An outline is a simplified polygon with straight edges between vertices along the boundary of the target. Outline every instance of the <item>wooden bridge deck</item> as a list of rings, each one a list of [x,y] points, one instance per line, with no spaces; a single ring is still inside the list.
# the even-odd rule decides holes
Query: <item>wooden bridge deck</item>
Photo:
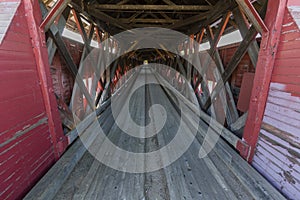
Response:
[[[24,199],[101,199],[106,200],[110,199],[135,200],[149,199],[153,200],[168,199],[176,200],[189,199],[244,199],[284,199],[279,192],[275,189],[249,165],[226,143],[220,138],[215,147],[205,158],[199,159],[198,154],[204,136],[199,132],[205,132],[209,126],[200,119],[198,135],[188,149],[180,158],[170,165],[157,171],[144,173],[131,173],[115,170],[103,164],[93,157],[84,147],[80,139],[77,139],[65,154],[31,191]],[[144,125],[149,123],[149,107],[154,104],[163,105],[168,115],[164,128],[157,134],[152,137],[144,139],[132,137],[124,133],[114,122],[112,114],[112,109],[109,105],[98,117],[99,123],[110,140],[121,148],[133,152],[150,152],[161,148],[170,142],[177,132],[180,119],[180,113],[174,102],[158,84],[149,84],[136,90],[132,96],[130,108],[131,117],[137,124]],[[156,79],[153,71],[145,75],[141,71],[136,74],[132,84],[149,79]],[[87,132],[97,130],[97,120],[86,129]],[[146,166],[149,160],[145,159],[145,163],[140,163]]]

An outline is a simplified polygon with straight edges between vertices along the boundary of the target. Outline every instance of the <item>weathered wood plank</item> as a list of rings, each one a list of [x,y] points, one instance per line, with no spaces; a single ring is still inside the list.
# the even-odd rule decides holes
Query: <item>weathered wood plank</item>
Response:
[[[248,26],[245,21],[246,20],[241,12],[237,7],[233,12],[234,17],[235,15],[234,19],[236,23],[243,38],[246,36],[248,30]],[[256,40],[255,40],[249,45],[248,52],[249,56],[250,56],[251,61],[254,67],[256,67],[257,59],[258,59],[259,47]]]
[[[78,73],[77,67],[76,66],[66,46],[65,45],[63,40],[61,36],[58,32],[56,28],[53,24],[50,28],[50,34],[56,45],[57,46],[60,53],[65,60],[67,64],[68,68],[75,79],[81,91],[85,96],[87,100],[90,107],[93,108],[94,108],[94,104],[88,91],[84,83],[82,78]]]
[[[217,84],[211,94],[211,98],[207,100],[205,104],[204,105],[204,109],[207,110],[211,104],[214,99],[222,89],[224,87],[224,83],[226,83],[229,79],[231,75],[238,65],[241,60],[245,54],[250,44],[253,40],[255,37],[257,33],[256,29],[252,26],[236,51],[236,52],[232,58],[231,59],[227,67],[226,71],[222,74],[222,78]]]
[[[187,11],[185,10],[192,11],[198,11],[207,10],[211,9],[211,6],[197,5],[147,5],[131,5],[127,4],[125,5],[107,4],[94,4],[93,7],[99,10],[174,10]]]
[[[280,200],[284,198],[225,142],[220,139],[210,154],[204,159],[199,159],[196,154],[202,143],[209,124],[201,120],[199,124],[194,123],[195,118],[200,117],[190,110],[188,118],[183,121],[186,131],[200,128],[199,132],[196,136],[197,138],[183,156],[172,164],[160,170],[145,174],[141,173],[137,174],[121,172],[101,164],[96,161],[87,168],[85,168],[83,174],[78,174],[79,185],[74,186],[73,180],[77,177],[72,177],[61,186],[64,187],[64,198],[87,199],[151,199],[152,197],[166,199],[237,199],[241,198],[246,199],[276,199]],[[104,113],[100,117],[99,123],[103,126],[107,135],[112,142],[118,146],[131,152],[147,152],[155,150],[166,145],[173,138],[177,131],[178,121],[181,117],[178,112],[178,108],[171,94],[167,94],[160,86],[147,86],[137,91],[137,96],[131,99],[134,106],[131,109],[132,118],[142,125],[147,123],[148,114],[153,115],[153,113],[148,113],[148,108],[154,104],[158,103],[163,105],[170,115],[169,121],[160,133],[151,138],[146,139],[130,137],[122,132],[114,122],[113,118],[109,110]],[[132,79],[127,87],[116,93],[121,97],[117,99],[116,105],[122,107],[122,103],[128,96],[128,92],[132,89],[130,85],[134,84],[136,80]],[[45,194],[49,192],[49,183],[45,181],[42,190],[35,189]],[[50,181],[57,179],[62,181],[60,176],[54,176],[53,173],[48,175]],[[117,157],[116,152],[107,150],[108,152],[107,158],[113,157]],[[182,100],[183,106],[187,107],[191,106],[189,100]],[[99,131],[92,124],[87,131]],[[150,160],[146,159],[145,163],[137,163],[145,167]],[[147,74],[147,78],[153,79],[157,76]],[[49,199],[63,196],[54,196],[50,193]],[[123,124],[130,126],[126,118]],[[136,78],[146,79],[139,74]],[[75,168],[83,169],[81,165]],[[66,187],[70,187],[68,194]],[[82,160],[89,159],[85,156]],[[56,170],[61,170],[61,168],[56,168]],[[86,177],[81,176],[86,173]],[[77,174],[73,172],[73,176]]]

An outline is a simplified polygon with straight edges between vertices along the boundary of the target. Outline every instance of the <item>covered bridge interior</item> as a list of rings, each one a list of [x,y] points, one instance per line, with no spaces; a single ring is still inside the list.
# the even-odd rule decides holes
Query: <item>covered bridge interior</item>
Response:
[[[300,199],[300,6],[298,0],[161,0],[109,0],[1,0],[0,5],[0,116],[0,199],[150,199],[295,199]]]

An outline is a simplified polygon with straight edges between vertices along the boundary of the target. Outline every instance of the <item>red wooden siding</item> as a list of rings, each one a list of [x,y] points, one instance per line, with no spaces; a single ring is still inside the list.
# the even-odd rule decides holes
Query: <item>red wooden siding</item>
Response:
[[[24,1],[22,0],[0,46],[0,89],[1,93],[0,98],[0,177],[1,181],[0,186],[0,200],[13,199],[20,199],[49,168],[55,161],[54,148],[48,125],[48,117],[45,108],[37,67],[33,51],[27,20],[25,13]],[[35,1],[34,12],[39,12],[38,7],[38,1]],[[60,129],[56,129],[57,134],[61,136],[62,132]],[[55,121],[59,122],[58,113]],[[55,106],[53,112],[57,112]],[[34,17],[40,17],[39,15]]]
[[[300,107],[300,33],[299,28],[286,8],[281,34],[280,41],[272,75],[271,83],[267,102],[256,151],[253,161],[253,165],[257,169],[272,183],[288,197],[292,199],[299,199],[300,195]]]

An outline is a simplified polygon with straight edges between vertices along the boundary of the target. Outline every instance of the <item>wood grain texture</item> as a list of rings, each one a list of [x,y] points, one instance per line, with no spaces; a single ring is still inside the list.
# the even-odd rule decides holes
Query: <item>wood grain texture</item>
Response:
[[[253,166],[257,169],[275,186],[286,196],[291,199],[297,199],[300,195],[300,175],[299,171],[300,167],[300,137],[299,133],[300,123],[300,118],[299,114],[300,110],[300,82],[299,78],[300,70],[300,61],[299,56],[300,45],[299,41],[300,37],[300,31],[289,11],[286,8],[278,50],[272,75],[270,88],[259,139],[253,162]]]
[[[284,199],[279,193],[233,150],[221,139],[218,142],[216,147],[203,159],[198,159],[198,152],[200,148],[208,126],[206,122],[200,120],[200,127],[197,137],[189,148],[180,158],[170,165],[162,169],[153,172],[145,173],[129,173],[118,171],[106,166],[93,158],[89,152],[82,154],[81,147],[78,146],[81,141],[77,140],[62,158],[60,164],[58,162],[48,174],[34,188],[25,199],[32,197],[39,199],[149,199],[224,199]],[[105,133],[110,140],[121,148],[134,152],[144,152],[153,151],[162,147],[169,143],[177,132],[180,116],[174,99],[169,95],[158,85],[149,85],[144,87],[139,88],[131,99],[132,105],[130,108],[131,116],[138,124],[146,124],[149,120],[148,111],[150,106],[154,104],[159,104],[164,106],[168,114],[168,118],[166,124],[158,134],[146,139],[131,137],[123,132],[114,122],[110,106],[104,111],[100,115],[98,120]],[[144,76],[140,75],[132,80],[120,94],[117,104],[122,102],[131,89],[130,85],[140,78],[144,80]],[[196,123],[192,122],[199,116],[193,114],[191,109],[190,121],[189,125],[191,129],[195,128]],[[54,177],[54,174],[61,174],[66,170],[62,170],[61,163],[65,163],[63,169],[67,169],[69,175],[59,175]],[[97,128],[93,124],[89,127],[87,132],[97,132]],[[144,163],[136,163],[147,167],[149,160],[146,158]],[[77,164],[71,168],[67,166],[75,160]],[[112,150],[108,156],[117,156]],[[149,75],[147,79],[155,79],[154,75]],[[78,160],[78,151],[83,156]]]
[[[54,164],[55,158],[53,148],[53,142],[49,132],[48,119],[44,105],[40,82],[28,27],[24,5],[24,1],[20,1],[15,14],[11,8],[10,11],[13,17],[0,46],[0,64],[1,68],[0,75],[0,88],[1,92],[0,103],[0,170],[0,177],[1,181],[0,186],[0,199],[20,199],[28,192],[42,175]],[[6,6],[1,5],[10,3],[1,2],[0,9],[0,21],[5,18],[2,14]]]

